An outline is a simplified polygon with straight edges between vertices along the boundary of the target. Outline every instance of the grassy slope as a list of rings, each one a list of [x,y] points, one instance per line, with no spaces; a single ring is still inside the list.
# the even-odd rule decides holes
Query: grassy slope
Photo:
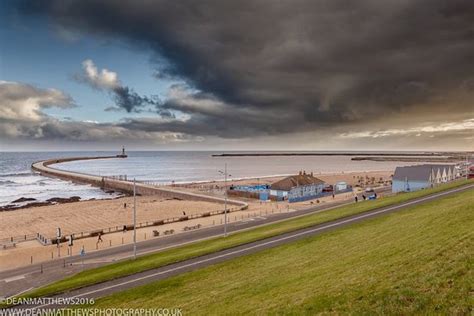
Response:
[[[98,283],[177,262],[225,249],[241,244],[250,242],[321,223],[385,206],[398,203],[465,184],[469,182],[462,180],[443,185],[432,189],[397,195],[373,201],[367,201],[338,208],[329,211],[306,216],[230,235],[226,238],[217,237],[209,240],[198,242],[187,245],[140,257],[134,261],[127,260],[85,271],[25,294],[24,297],[34,297],[50,295],[85,286]]]
[[[184,315],[205,314],[211,315],[230,314],[264,314],[271,313],[296,314],[334,313],[375,314],[469,314],[472,310],[472,301],[474,234],[471,226],[474,221],[474,194],[470,191],[419,206],[322,235],[278,247],[123,292],[98,300],[94,308],[115,307],[139,308],[156,307],[181,307]]]

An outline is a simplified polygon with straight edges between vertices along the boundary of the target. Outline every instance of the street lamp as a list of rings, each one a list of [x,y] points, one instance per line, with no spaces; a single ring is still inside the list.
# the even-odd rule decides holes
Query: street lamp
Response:
[[[133,256],[135,260],[137,255],[136,234],[136,181],[134,177],[133,182],[133,225],[134,229],[133,236]]]
[[[220,170],[218,170],[219,173],[223,175],[224,175],[224,184],[225,198],[224,223],[224,237],[228,236],[227,235],[227,177],[232,175],[227,173],[227,163],[225,163],[225,166],[224,171]]]

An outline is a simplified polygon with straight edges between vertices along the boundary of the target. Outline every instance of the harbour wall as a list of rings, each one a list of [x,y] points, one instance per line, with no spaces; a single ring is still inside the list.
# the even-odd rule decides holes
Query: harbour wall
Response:
[[[111,189],[130,194],[132,194],[134,185],[133,181],[113,179],[96,175],[92,175],[76,172],[61,170],[50,167],[51,165],[66,162],[84,160],[107,159],[123,159],[126,157],[114,156],[101,156],[97,157],[79,157],[51,159],[33,163],[31,167],[33,171],[40,173],[42,175],[61,179],[78,183],[88,184],[105,189]],[[159,187],[147,184],[136,182],[135,186],[137,195],[158,196],[168,198],[173,198],[187,200],[201,201],[225,204],[225,199],[218,197],[195,193],[177,190],[167,187]],[[248,204],[242,201],[228,199],[227,204],[238,206],[242,209],[248,208]]]

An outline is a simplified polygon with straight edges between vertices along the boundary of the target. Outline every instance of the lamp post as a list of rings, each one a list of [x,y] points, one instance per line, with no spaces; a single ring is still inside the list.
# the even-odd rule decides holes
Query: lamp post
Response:
[[[136,240],[136,181],[134,177],[133,184],[133,200],[134,204],[133,211],[133,224],[134,228],[133,239],[133,255],[135,260],[136,258],[137,253]]]
[[[220,170],[218,170],[219,173],[224,175],[224,182],[225,200],[224,221],[224,237],[228,236],[227,235],[227,177],[232,175],[228,175],[227,170],[227,163],[225,163],[225,166],[224,171]]]

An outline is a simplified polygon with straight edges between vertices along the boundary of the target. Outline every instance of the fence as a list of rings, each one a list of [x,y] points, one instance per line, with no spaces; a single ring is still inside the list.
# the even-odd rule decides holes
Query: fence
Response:
[[[113,180],[123,181],[127,181],[127,175],[112,175],[110,176],[103,176],[104,179]]]
[[[289,198],[288,201],[289,203],[300,202],[315,199],[321,198],[333,195],[333,192],[324,192],[316,195],[312,195],[299,197]],[[348,187],[347,189],[343,190],[336,191],[335,194],[338,194],[352,192],[352,187]]]
[[[235,190],[227,190],[227,194],[230,196],[234,196],[247,198],[256,199],[261,199],[261,194],[267,194],[267,199],[273,201],[278,201],[282,198],[274,195],[271,195],[266,192],[254,192]]]
[[[0,239],[0,244],[14,243],[28,241],[35,240],[37,236],[36,234],[25,234],[23,235],[13,236],[6,238]]]
[[[215,215],[224,214],[225,210],[217,210],[198,214],[193,214],[184,216],[143,222],[137,223],[137,228],[142,228],[147,227],[158,226],[167,224],[172,223],[185,221],[193,219],[207,217]],[[124,225],[109,227],[102,229],[77,233],[69,234],[67,235],[72,235],[74,240],[97,236],[100,234],[106,234],[124,231],[133,230],[134,228],[133,224],[127,224],[129,225]],[[57,244],[57,238],[47,238],[42,235],[38,233],[35,237],[38,241],[44,245],[53,244]],[[247,208],[232,208],[226,209],[228,213],[246,209]],[[60,241],[61,243],[68,241],[64,236]],[[41,238],[36,238],[36,236],[41,236]]]

